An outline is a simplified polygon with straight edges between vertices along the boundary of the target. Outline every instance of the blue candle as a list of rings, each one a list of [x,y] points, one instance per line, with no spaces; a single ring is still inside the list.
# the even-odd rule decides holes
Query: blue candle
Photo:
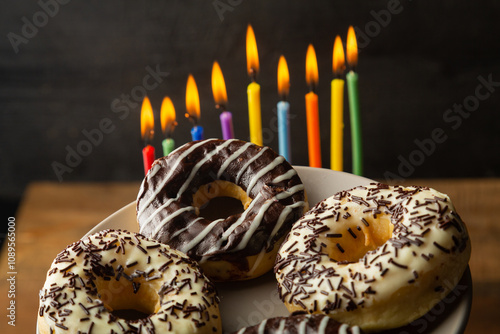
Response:
[[[291,149],[290,142],[289,119],[289,112],[290,106],[289,102],[285,101],[280,101],[277,105],[278,126],[279,140],[279,154],[283,156],[291,164]]]
[[[288,67],[284,56],[281,55],[278,64],[278,83],[278,92],[282,99],[277,105],[278,127],[279,149],[279,154],[283,156],[291,164],[291,147],[289,121],[289,114],[290,104],[286,100],[286,98],[289,94],[290,83]]]
[[[203,138],[203,127],[198,125],[195,125],[191,130],[192,140],[194,141],[198,140],[202,140]]]

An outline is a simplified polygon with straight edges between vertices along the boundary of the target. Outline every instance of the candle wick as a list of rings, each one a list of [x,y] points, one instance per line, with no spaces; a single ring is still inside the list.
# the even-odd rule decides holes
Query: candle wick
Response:
[[[221,104],[216,104],[216,109],[220,110],[222,112],[226,111],[226,109],[225,105]]]
[[[249,74],[252,82],[256,82],[256,78],[257,72],[253,67],[252,69],[251,67],[250,72]]]
[[[198,125],[197,124],[197,118],[188,113],[185,114],[186,119],[187,117],[189,121],[193,123],[194,126]]]

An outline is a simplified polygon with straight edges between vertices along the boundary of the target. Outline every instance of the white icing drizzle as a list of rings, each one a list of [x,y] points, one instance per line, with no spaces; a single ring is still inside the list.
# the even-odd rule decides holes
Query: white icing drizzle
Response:
[[[320,323],[319,327],[318,328],[318,334],[324,334],[326,330],[328,323],[328,321],[331,319],[327,316],[324,316]]]
[[[349,326],[346,324],[342,324],[339,329],[339,334],[348,334],[347,329],[348,331]]]
[[[183,152],[177,159],[174,165],[170,169],[168,173],[161,183],[157,185],[155,191],[154,190],[149,199],[142,204],[142,208],[139,209],[137,213],[137,217],[139,217],[143,214],[145,209],[149,206],[163,188],[177,168],[186,157],[192,152],[199,147],[207,144],[207,141],[201,141],[196,143]],[[213,141],[217,139],[213,139],[209,141]]]
[[[360,334],[361,332],[359,327],[358,326],[355,326],[351,327],[351,330],[352,334]]]
[[[247,195],[248,193],[248,196],[258,180],[267,173],[269,172],[285,161],[285,158],[282,156],[277,156],[273,161],[273,162],[268,165],[257,172],[252,178],[247,188]]]
[[[238,158],[249,146],[254,145],[250,142],[248,142],[235,152],[228,158],[227,158],[221,166],[217,174],[217,178],[220,178],[223,173],[227,168],[231,162]]]
[[[198,218],[192,221],[183,228],[178,230],[171,235],[170,238],[171,239],[175,238],[177,236],[183,232],[187,230],[193,225],[197,222],[205,218],[201,217],[198,217]]]
[[[154,177],[156,174],[161,168],[162,167],[158,164],[153,164],[153,165],[149,171],[149,177]]]
[[[275,196],[275,199],[280,200],[284,199],[291,196],[296,193],[305,189],[303,184],[298,184],[280,193]]]
[[[306,334],[306,326],[308,319],[308,317],[304,317],[304,318],[300,323],[298,329],[298,334]]]
[[[286,219],[293,209],[298,207],[302,207],[306,206],[306,202],[302,201],[300,201],[290,205],[286,206],[280,214],[280,215],[273,229],[267,242],[269,244],[273,238],[279,230]]]
[[[182,246],[180,250],[185,253],[186,253],[204,239],[205,237],[213,228],[216,224],[224,220],[225,219],[219,219],[213,221],[208,225],[195,237],[187,244],[183,246]]]
[[[144,229],[144,228],[159,212],[171,204],[175,199],[171,198],[172,199],[169,199],[162,205],[155,210],[146,220],[142,222],[140,230],[140,233],[143,233]]]
[[[196,208],[192,206],[188,206],[174,212],[174,213],[168,216],[158,224],[151,235],[154,236],[158,235],[157,234],[163,227],[167,222],[172,220],[176,217],[187,211],[194,211],[197,209]]]
[[[266,319],[264,320],[260,323],[260,324],[258,328],[258,333],[260,334],[264,334],[265,332],[265,328],[267,321],[267,319]]]
[[[198,172],[199,168],[211,158],[229,145],[237,139],[226,140],[222,145],[217,146],[216,149],[205,155],[205,157],[196,163],[196,164],[192,169],[189,176],[180,188],[177,194],[177,199],[185,192],[187,188],[190,184],[195,176]]]
[[[259,158],[264,152],[268,150],[268,147],[264,147],[262,150],[253,157],[246,162],[241,168],[236,177],[235,182],[236,183],[238,183],[243,173],[245,172],[249,165]]]
[[[258,213],[254,219],[252,220],[251,224],[245,233],[242,239],[238,245],[235,249],[235,251],[245,249],[248,243],[258,227],[262,221],[262,219],[264,215],[267,210],[274,202],[273,200],[267,200],[261,207]]]
[[[278,176],[272,180],[272,184],[277,184],[285,180],[291,179],[291,178],[297,174],[296,170],[294,169],[290,169],[285,173],[279,176]]]
[[[233,231],[245,220],[246,216],[253,208],[257,203],[261,197],[262,197],[260,193],[259,193],[256,198],[252,201],[246,211],[241,215],[239,219],[230,226],[222,235],[220,243],[221,243],[226,240]]]
[[[277,334],[281,334],[284,333],[285,326],[286,322],[286,319],[285,318],[281,320],[280,323],[277,333]]]

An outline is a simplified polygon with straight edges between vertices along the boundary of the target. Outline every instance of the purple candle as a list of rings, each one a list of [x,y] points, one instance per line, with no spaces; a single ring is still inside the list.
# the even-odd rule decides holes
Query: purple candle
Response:
[[[220,115],[221,126],[222,130],[223,138],[225,140],[234,138],[234,134],[232,118],[232,113],[228,111],[223,111]]]
[[[221,127],[224,140],[233,139],[234,137],[234,132],[231,112],[225,110],[225,106],[227,102],[227,95],[225,83],[222,72],[218,63],[219,62],[214,62],[212,72],[212,89],[215,103],[217,108],[222,111],[220,115]]]

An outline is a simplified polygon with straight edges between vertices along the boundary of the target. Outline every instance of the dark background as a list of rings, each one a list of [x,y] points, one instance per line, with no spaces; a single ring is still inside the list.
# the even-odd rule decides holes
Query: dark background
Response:
[[[140,94],[147,67],[169,73],[156,88],[148,91],[157,118],[154,146],[160,153],[162,136],[159,124],[159,108],[163,97],[168,94],[176,105],[178,124],[173,136],[178,145],[190,140],[190,124],[184,117],[185,84],[189,73],[195,74],[201,101],[201,124],[205,129],[205,138],[221,136],[219,117],[212,98],[210,79],[212,62],[218,60],[224,74],[228,92],[228,107],[233,113],[236,137],[247,140],[249,136],[246,87],[249,82],[246,72],[245,39],[247,24],[252,23],[256,36],[261,67],[257,80],[261,85],[262,117],[265,144],[278,149],[275,112],[277,103],[276,72],[279,56],[286,55],[291,75],[292,162],[297,165],[308,165],[304,97],[308,90],[305,81],[305,57],[307,45],[313,42],[318,56],[320,82],[318,87],[323,161],[324,167],[329,167],[330,92],[332,47],[335,35],[340,34],[344,42],[349,24],[358,29],[360,91],[366,176],[370,178],[415,178],[498,177],[500,169],[499,100],[500,86],[480,87],[481,79],[500,82],[500,1],[488,1],[305,1],[291,0],[129,1],[33,1],[4,0],[0,13],[0,200],[3,209],[12,215],[27,184],[34,180],[52,180],[57,182],[142,180],[143,174],[140,132]],[[71,168],[67,163],[68,148],[75,150],[86,141],[85,131],[95,133],[103,119],[109,119],[111,130],[103,134],[80,161],[74,160]],[[351,171],[348,107],[345,111],[345,171]],[[442,129],[439,144],[429,144],[435,129]],[[470,111],[461,115],[448,109],[465,104]],[[68,167],[58,177],[54,170],[54,162]],[[424,150],[415,141],[427,143]]]

